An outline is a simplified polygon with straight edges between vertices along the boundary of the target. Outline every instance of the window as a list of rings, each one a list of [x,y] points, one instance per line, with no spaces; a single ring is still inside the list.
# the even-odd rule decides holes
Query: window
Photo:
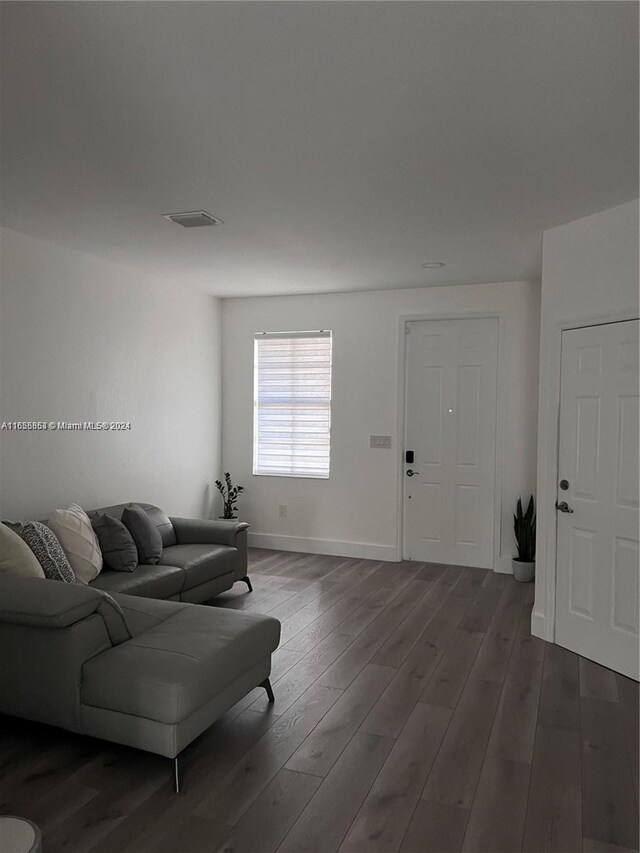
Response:
[[[254,474],[300,477],[328,478],[330,465],[331,377],[332,337],[329,331],[311,332],[265,333],[255,335],[254,352]]]

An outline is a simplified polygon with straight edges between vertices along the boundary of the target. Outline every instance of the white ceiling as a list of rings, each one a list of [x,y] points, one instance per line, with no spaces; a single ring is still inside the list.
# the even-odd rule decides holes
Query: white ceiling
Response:
[[[539,277],[542,230],[638,196],[638,6],[634,2],[194,3],[2,3],[2,223],[11,228],[203,288],[219,296],[320,292],[516,280]],[[225,221],[219,227],[185,230],[163,219],[160,214],[202,208]],[[446,261],[442,271],[420,268],[427,261]]]

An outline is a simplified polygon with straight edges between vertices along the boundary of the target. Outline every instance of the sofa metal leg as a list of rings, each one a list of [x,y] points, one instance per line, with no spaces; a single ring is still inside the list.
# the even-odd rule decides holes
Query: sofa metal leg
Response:
[[[174,772],[174,789],[176,794],[180,794],[180,784],[179,761],[179,757],[177,756],[173,758]]]
[[[246,576],[241,579],[241,581],[247,584],[248,590],[250,592],[254,591],[249,577],[250,576]]]
[[[269,678],[266,678],[259,686],[264,688],[267,693],[269,703],[273,703],[275,701],[275,697],[273,691]]]

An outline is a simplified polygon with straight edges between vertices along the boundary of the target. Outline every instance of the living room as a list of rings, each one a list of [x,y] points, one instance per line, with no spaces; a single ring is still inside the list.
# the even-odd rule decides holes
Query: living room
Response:
[[[45,851],[365,850],[622,852],[637,849],[638,731],[638,8],[633,2],[292,2],[3,2],[1,2],[0,514],[8,543],[75,505],[99,547],[101,567],[87,585],[24,579],[3,591],[3,643],[0,813],[22,819]],[[152,693],[108,668],[147,635],[152,618],[199,659],[190,717],[156,718]],[[105,642],[71,673],[79,707],[53,711],[60,656],[77,647],[62,612],[104,621]],[[95,510],[109,528],[133,543],[134,563],[112,571]],[[236,639],[232,692],[219,673],[202,693],[203,670],[228,663],[228,647],[196,638],[230,631]],[[243,490],[225,507],[217,486],[226,471]],[[30,588],[53,590],[35,601],[28,625],[21,609]],[[174,726],[147,736],[122,716]],[[513,531],[519,498],[525,511],[529,547]],[[0,553],[0,582],[13,584],[12,569]],[[518,584],[513,575],[528,566],[536,582]],[[165,705],[183,681],[173,669]],[[156,662],[136,657],[137,679]],[[139,694],[137,710],[114,704]],[[187,229],[167,215],[192,214]]]

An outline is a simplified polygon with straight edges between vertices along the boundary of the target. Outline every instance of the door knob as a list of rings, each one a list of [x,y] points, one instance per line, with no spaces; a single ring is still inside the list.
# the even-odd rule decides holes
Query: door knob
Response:
[[[411,469],[409,469],[406,471],[406,475],[409,477],[411,477],[419,474],[420,473]]]
[[[566,501],[561,502],[556,502],[556,509],[564,513],[568,513],[570,514],[574,513],[574,509],[570,507]]]

